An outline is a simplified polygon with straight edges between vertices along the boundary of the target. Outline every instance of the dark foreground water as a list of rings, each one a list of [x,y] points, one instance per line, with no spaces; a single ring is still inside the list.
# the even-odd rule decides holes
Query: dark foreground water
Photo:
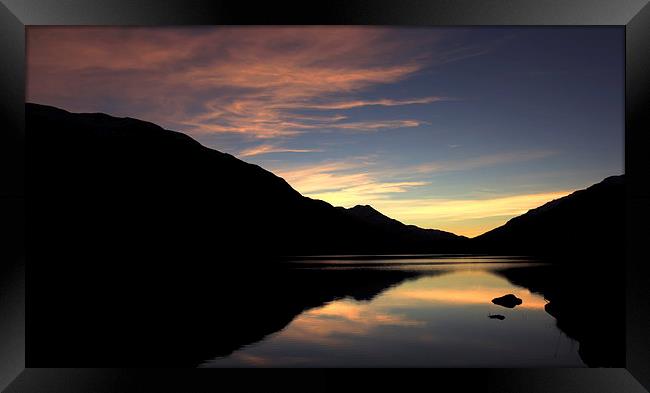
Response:
[[[551,266],[518,258],[480,257],[420,257],[406,256],[402,258],[366,259],[339,257],[295,262],[288,269],[296,280],[310,281],[317,277],[316,284],[303,288],[305,298],[316,296],[310,292],[323,293],[315,287],[334,287],[334,295],[322,302],[305,301],[286,322],[220,356],[204,361],[200,367],[583,367],[588,365],[579,341],[589,327],[576,325],[579,312],[571,314],[572,299],[557,299],[558,295],[571,298],[571,292],[549,282],[562,273]],[[522,299],[524,303],[509,309],[492,303],[492,299],[511,293]],[[596,354],[591,363],[607,363],[609,353],[592,349]],[[301,290],[297,290],[279,302],[300,303]],[[552,306],[546,297],[554,298],[559,307]],[[557,318],[566,318],[564,331]],[[583,291],[573,279],[576,293]],[[263,320],[249,322],[265,325]]]

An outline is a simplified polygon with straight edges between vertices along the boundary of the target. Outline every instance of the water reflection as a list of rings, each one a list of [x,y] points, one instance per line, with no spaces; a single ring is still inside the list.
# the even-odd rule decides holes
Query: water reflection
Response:
[[[555,319],[545,311],[546,301],[542,296],[512,283],[501,274],[499,270],[512,261],[495,260],[488,264],[436,264],[423,266],[407,261],[399,269],[420,271],[417,278],[406,280],[366,300],[344,297],[302,312],[282,330],[258,342],[241,348],[228,355],[203,363],[204,367],[466,367],[579,367],[584,365],[578,353],[578,344],[557,328]],[[512,310],[491,303],[492,299],[511,292],[524,301]],[[502,315],[503,319],[490,318],[491,315]],[[381,268],[397,268],[390,264]]]

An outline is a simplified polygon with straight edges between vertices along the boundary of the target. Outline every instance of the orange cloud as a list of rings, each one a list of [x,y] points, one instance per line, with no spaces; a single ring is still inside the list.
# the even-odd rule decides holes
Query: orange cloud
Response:
[[[336,102],[317,104],[308,104],[306,107],[313,109],[326,109],[330,110],[335,109],[349,109],[367,106],[396,106],[418,104],[424,104],[442,101],[452,100],[444,97],[424,97],[426,98],[399,100],[388,99],[374,100],[360,100]]]
[[[419,119],[393,119],[351,122],[341,113],[322,117],[300,114],[301,110],[343,110],[372,105],[387,106],[429,104],[449,99],[444,97],[355,99],[366,89],[407,79],[427,66],[466,57],[481,52],[476,49],[435,48],[443,33],[418,34],[411,40],[398,39],[396,33],[409,34],[408,29],[372,27],[210,27],[182,28],[68,27],[28,27],[27,32],[27,100],[60,106],[73,111],[99,111],[108,101],[114,108],[111,114],[138,117],[190,133],[235,133],[258,138],[286,138],[311,130],[367,131],[423,125]]]
[[[318,152],[323,151],[319,149],[292,149],[279,147],[272,145],[260,145],[247,149],[243,150],[237,155],[240,157],[247,157],[265,154],[276,153],[299,153]]]
[[[328,162],[285,170],[280,169],[273,172],[283,178],[296,189],[304,195],[323,200],[338,206],[347,206],[361,203],[373,196],[377,198],[386,194],[406,192],[409,188],[426,185],[426,182],[416,181],[396,181],[392,182],[382,181],[365,169],[369,163],[360,160],[348,160],[350,161]]]
[[[380,129],[394,129],[408,127],[417,127],[426,123],[416,120],[390,120],[386,121],[362,122],[353,122],[331,125],[325,126],[322,128],[331,129],[357,130],[362,131],[374,131]]]

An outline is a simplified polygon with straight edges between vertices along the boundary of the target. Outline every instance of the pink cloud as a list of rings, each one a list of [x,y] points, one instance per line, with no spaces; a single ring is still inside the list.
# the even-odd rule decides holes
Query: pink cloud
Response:
[[[318,109],[349,109],[367,106],[396,106],[418,104],[425,104],[442,101],[448,101],[452,99],[444,97],[424,97],[426,98],[398,100],[391,99],[369,100],[362,100],[346,101],[317,104],[307,104],[309,108]]]
[[[276,153],[300,153],[319,152],[323,151],[319,149],[293,149],[280,147],[272,145],[267,145],[263,144],[265,145],[260,145],[247,149],[241,151],[238,155],[240,157],[247,157],[265,154]]]
[[[433,51],[442,33],[419,34],[412,40],[398,39],[396,33],[409,34],[408,29],[369,27],[225,27],[179,28],[67,27],[30,27],[27,31],[27,101],[51,104],[75,111],[107,111],[117,115],[138,117],[190,133],[235,133],[258,138],[288,137],[312,130],[324,129],[348,131],[414,127],[424,124],[418,119],[391,119],[379,121],[350,121],[341,112],[322,117],[300,114],[305,109],[342,111],[363,106],[391,106],[435,103],[449,98],[435,96],[397,99],[389,97],[375,99],[355,98],[371,87],[398,82],[412,76],[429,65],[468,55],[475,52],[457,49]]]

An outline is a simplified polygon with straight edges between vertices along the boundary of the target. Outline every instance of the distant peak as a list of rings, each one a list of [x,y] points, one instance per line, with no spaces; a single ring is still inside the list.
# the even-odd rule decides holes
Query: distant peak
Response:
[[[385,221],[397,221],[380,212],[369,205],[357,205],[353,207],[348,209],[347,210],[351,213],[359,217],[371,218],[376,220],[379,219]]]
[[[369,205],[357,205],[353,207],[352,206],[351,210],[361,210],[377,212],[378,211],[371,206]]]

